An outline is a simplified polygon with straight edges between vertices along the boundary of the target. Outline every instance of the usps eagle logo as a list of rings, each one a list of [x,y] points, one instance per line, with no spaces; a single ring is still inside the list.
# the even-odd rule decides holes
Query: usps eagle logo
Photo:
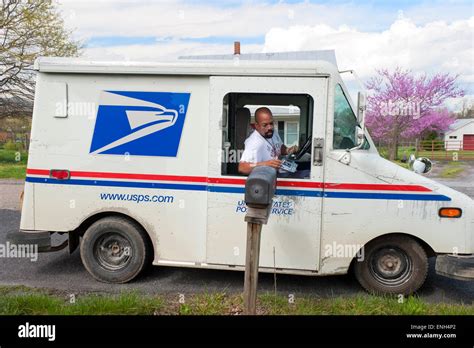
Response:
[[[100,96],[95,126],[90,149],[91,154],[131,155],[176,157],[186,116],[190,93],[118,91],[103,91]]]

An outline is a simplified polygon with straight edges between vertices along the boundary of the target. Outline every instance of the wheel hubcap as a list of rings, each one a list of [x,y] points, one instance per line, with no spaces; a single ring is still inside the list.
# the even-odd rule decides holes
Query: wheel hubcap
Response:
[[[109,232],[97,240],[94,247],[94,252],[97,260],[100,266],[108,270],[116,271],[121,269],[128,265],[132,257],[132,250],[130,241],[119,233],[115,232]]]
[[[372,254],[370,262],[370,271],[374,278],[382,284],[388,286],[398,286],[407,282],[412,274],[413,268],[412,260],[408,256],[405,251],[395,247],[385,247],[377,250]]]

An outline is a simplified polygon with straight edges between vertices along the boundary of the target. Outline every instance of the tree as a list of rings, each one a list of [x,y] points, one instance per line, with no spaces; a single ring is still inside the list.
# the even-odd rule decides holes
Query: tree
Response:
[[[474,118],[474,107],[473,100],[471,99],[463,99],[462,102],[460,110],[456,113],[457,118]]]
[[[34,92],[34,77],[33,62],[39,56],[78,56],[80,48],[79,44],[71,39],[71,32],[65,29],[64,23],[53,0],[2,0],[0,11],[0,117],[8,115],[15,111],[31,104]]]
[[[28,149],[28,136],[25,136],[30,133],[31,127],[31,121],[32,121],[30,117],[16,117],[9,116],[0,118],[0,130],[9,134],[9,138],[14,142],[21,139],[23,149]]]
[[[389,159],[396,159],[400,140],[405,139],[412,139],[430,131],[445,131],[454,120],[443,104],[447,98],[463,96],[464,92],[456,84],[457,76],[452,76],[448,74],[437,74],[431,77],[424,75],[416,76],[410,71],[397,68],[392,73],[386,69],[377,71],[377,76],[370,79],[365,85],[369,91],[366,125],[375,139],[389,142]]]

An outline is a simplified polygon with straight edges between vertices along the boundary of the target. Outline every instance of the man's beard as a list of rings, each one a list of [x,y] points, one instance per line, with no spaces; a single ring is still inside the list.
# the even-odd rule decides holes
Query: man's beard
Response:
[[[269,131],[263,135],[265,136],[263,137],[268,138],[272,138],[273,136],[273,131]]]

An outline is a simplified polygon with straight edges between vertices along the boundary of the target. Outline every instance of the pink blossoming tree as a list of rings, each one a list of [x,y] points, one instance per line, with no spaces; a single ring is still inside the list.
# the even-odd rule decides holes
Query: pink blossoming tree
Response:
[[[369,80],[366,85],[369,92],[366,125],[375,140],[383,140],[389,144],[389,159],[397,159],[399,141],[406,139],[412,139],[430,131],[441,132],[447,130],[454,119],[443,105],[447,98],[463,96],[464,92],[456,84],[457,77],[449,74],[437,74],[431,77],[425,75],[415,76],[411,71],[398,68],[391,72],[387,69],[377,70],[377,75]]]

